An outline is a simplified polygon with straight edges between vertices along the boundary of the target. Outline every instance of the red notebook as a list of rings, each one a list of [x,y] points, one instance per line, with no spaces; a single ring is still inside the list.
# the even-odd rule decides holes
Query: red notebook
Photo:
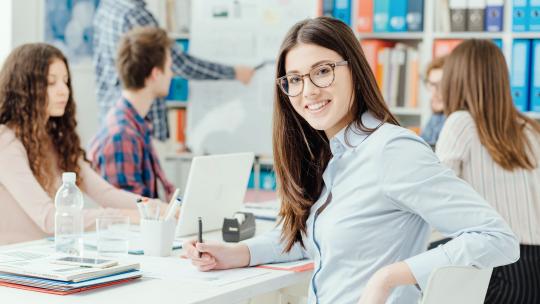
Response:
[[[141,278],[139,277],[128,278],[110,282],[88,286],[72,289],[68,291],[60,291],[42,288],[28,286],[17,284],[0,281],[0,286],[4,286],[14,288],[39,292],[58,295],[67,295],[81,292],[100,288],[110,286],[116,285],[129,282],[135,279]]]

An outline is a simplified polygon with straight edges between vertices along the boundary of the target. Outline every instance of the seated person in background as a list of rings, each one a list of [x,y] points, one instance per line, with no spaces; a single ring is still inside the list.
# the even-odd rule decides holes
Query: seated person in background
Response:
[[[420,135],[426,142],[432,146],[435,146],[442,128],[444,124],[445,118],[443,111],[443,102],[440,93],[439,85],[443,75],[443,66],[445,61],[445,57],[440,57],[434,59],[428,66],[425,73],[426,77],[425,82],[426,86],[430,93],[430,98],[431,108],[433,113],[425,127],[423,129]]]
[[[158,198],[158,180],[163,185],[167,198],[174,192],[174,187],[166,178],[152,144],[150,123],[144,119],[156,98],[167,96],[172,76],[170,48],[171,41],[164,30],[154,27],[138,27],[127,33],[122,39],[118,48],[117,61],[117,70],[123,87],[122,96],[109,111],[101,129],[91,142],[88,156],[97,172],[101,174],[107,181],[119,188],[144,196],[154,198]]]
[[[485,303],[540,303],[540,208],[540,124],[517,111],[512,101],[508,71],[504,56],[498,47],[489,40],[470,40],[462,43],[449,55],[444,66],[444,72],[441,84],[441,92],[444,102],[445,113],[448,118],[443,128],[435,151],[441,162],[453,169],[459,177],[466,181],[494,207],[509,224],[513,231],[519,237],[521,257],[516,263],[494,268],[486,297]]]
[[[77,186],[100,206],[96,209],[85,209],[83,213],[85,229],[95,227],[95,218],[102,216],[129,216],[132,222],[138,222],[139,218],[135,201],[139,196],[113,187],[94,172],[85,158],[76,129],[77,124],[70,75],[66,58],[57,48],[43,43],[24,44],[13,50],[6,60],[0,74],[0,208],[0,245],[39,239],[53,234],[55,226],[55,208],[53,200],[55,193],[61,184],[61,173],[68,171],[77,173]]]

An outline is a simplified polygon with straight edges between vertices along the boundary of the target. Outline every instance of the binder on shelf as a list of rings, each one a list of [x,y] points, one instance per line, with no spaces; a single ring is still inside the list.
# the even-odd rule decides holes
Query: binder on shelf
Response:
[[[435,58],[443,56],[448,54],[459,44],[464,40],[458,39],[439,39],[434,41],[433,46],[433,58]]]
[[[322,15],[331,17],[333,16],[334,6],[334,0],[321,0],[322,5]]]
[[[485,17],[484,15],[485,25],[485,30],[489,32],[501,32],[503,29],[503,24],[504,4],[504,0],[487,0],[486,2]]]
[[[405,84],[405,106],[408,108],[416,108],[418,104],[419,77],[420,73],[419,70],[418,51],[411,47],[407,47],[406,64],[406,72],[407,74]]]
[[[407,7],[407,14],[406,18],[407,24],[407,30],[414,32],[419,32],[423,31],[423,12],[424,0],[408,0]]]
[[[189,47],[189,39],[177,39],[176,42],[177,45],[182,52],[187,53],[188,53]]]
[[[374,15],[373,6],[373,0],[358,0],[356,10],[356,30],[359,32],[373,32],[373,13]]]
[[[532,40],[532,53],[531,78],[531,83],[530,88],[531,86],[530,97],[530,106],[529,110],[535,112],[540,112],[540,40]]]
[[[395,44],[393,42],[381,40],[371,40],[367,39],[360,42],[360,43],[365,56],[377,80],[378,52],[384,48],[391,47]]]
[[[170,84],[169,93],[167,97],[166,96],[166,100],[173,101],[184,101],[184,102],[188,100],[188,81],[187,79],[176,76],[174,77],[173,77]]]
[[[374,11],[373,24],[374,32],[385,32],[389,31],[389,16],[390,0],[378,0],[374,1],[373,8],[374,6]]]
[[[449,0],[450,20],[450,27],[452,32],[461,32],[466,31],[467,27],[467,0]]]
[[[528,0],[513,0],[512,17],[512,31],[528,31],[528,25],[529,13]]]
[[[503,50],[503,44],[502,39],[493,39],[492,41],[502,52]]]
[[[484,18],[486,6],[486,0],[468,0],[467,5],[468,3],[467,10],[467,30],[470,31],[479,32],[484,31]]]
[[[392,0],[391,4],[389,7],[389,26],[388,30],[391,32],[402,32],[407,31],[407,24],[406,20],[407,14],[407,4],[408,0]]]
[[[530,1],[529,8],[530,13],[529,16],[529,31],[540,31],[540,0],[528,0]]]
[[[335,0],[334,4],[333,13],[334,17],[342,21],[348,25],[351,26],[351,1],[353,0]]]
[[[513,101],[517,109],[523,112],[528,110],[529,81],[530,63],[530,47],[531,45],[530,40],[524,39],[517,39],[513,41],[512,52],[511,75],[511,90]]]
[[[439,32],[443,33],[450,32],[451,28],[450,21],[450,17],[449,0],[441,0],[439,1],[434,1],[435,16],[434,21],[434,26],[435,32]]]

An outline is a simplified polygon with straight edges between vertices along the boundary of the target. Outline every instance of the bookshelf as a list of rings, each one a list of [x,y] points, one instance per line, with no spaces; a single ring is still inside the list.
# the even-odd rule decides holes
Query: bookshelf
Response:
[[[476,38],[495,40],[500,40],[502,43],[502,50],[508,64],[509,70],[512,59],[512,44],[515,39],[540,39],[540,32],[514,32],[512,29],[512,18],[513,12],[512,1],[505,0],[503,11],[503,26],[501,32],[473,31],[458,32],[446,31],[440,31],[436,25],[437,11],[444,2],[449,2],[446,0],[423,0],[423,27],[422,31],[416,32],[357,32],[357,19],[356,12],[358,12],[360,0],[351,0],[351,26],[361,43],[361,45],[363,40],[379,40],[397,43],[402,43],[408,46],[412,46],[417,48],[419,57],[419,71],[422,75],[429,62],[432,60],[435,42],[441,40],[460,40]],[[431,114],[429,99],[429,94],[423,84],[419,80],[418,85],[418,104],[416,108],[391,107],[390,109],[398,118],[403,125],[407,127],[417,124],[423,127],[427,122]],[[525,112],[526,115],[540,121],[540,113],[536,112]]]

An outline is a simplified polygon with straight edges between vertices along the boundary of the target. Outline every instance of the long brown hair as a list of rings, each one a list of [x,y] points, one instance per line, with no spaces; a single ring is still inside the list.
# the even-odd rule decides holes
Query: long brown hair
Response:
[[[276,86],[274,90],[273,137],[273,149],[275,168],[278,184],[278,192],[282,202],[280,213],[283,225],[282,234],[282,240],[285,244],[285,251],[290,251],[295,242],[299,242],[303,245],[302,236],[306,231],[306,223],[311,207],[321,194],[323,184],[322,175],[331,157],[328,140],[324,132],[313,128],[294,110],[288,97]],[[288,32],[282,44],[277,61],[276,78],[285,75],[285,59],[289,51],[298,44],[314,44],[335,51],[347,61],[351,73],[353,85],[353,101],[354,123],[359,130],[370,133],[376,130],[365,127],[361,120],[362,114],[369,111],[377,118],[383,122],[398,124],[397,120],[389,111],[378,88],[373,74],[365,58],[358,41],[350,28],[344,23],[336,19],[325,17],[311,18],[295,24]]]
[[[480,141],[487,150],[495,162],[505,169],[510,170],[521,168],[530,170],[537,166],[537,160],[529,153],[531,145],[524,130],[528,128],[540,134],[540,124],[518,112],[513,103],[511,93],[507,66],[504,56],[497,46],[490,41],[484,40],[471,39],[463,42],[454,49],[445,62],[441,84],[441,92],[445,106],[445,112],[447,116],[456,111],[465,110],[469,112],[475,122]]]
[[[85,159],[84,152],[80,145],[80,140],[76,132],[75,105],[67,60],[60,50],[50,45],[42,43],[32,43],[23,45],[14,49],[5,61],[0,74],[0,124],[4,124],[12,130],[25,147],[31,170],[40,184],[51,196],[54,192],[53,185],[55,178],[49,151],[54,151],[58,159],[58,166],[61,171],[68,171],[77,173],[79,185],[81,181],[79,173],[80,169],[78,162],[81,158]],[[48,101],[47,96],[49,65],[56,59],[62,60],[68,69],[68,87],[70,92],[64,115],[60,117],[48,117],[47,110]]]

